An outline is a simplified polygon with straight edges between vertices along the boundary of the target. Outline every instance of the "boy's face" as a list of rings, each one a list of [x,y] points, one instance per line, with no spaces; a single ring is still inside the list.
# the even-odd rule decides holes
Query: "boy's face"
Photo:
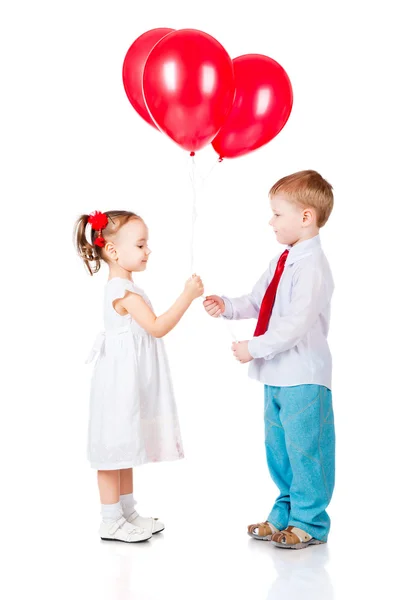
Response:
[[[284,193],[277,194],[270,198],[270,202],[273,215],[269,223],[272,227],[279,243],[291,246],[299,242],[304,237],[305,229],[307,225],[307,210],[288,200]]]

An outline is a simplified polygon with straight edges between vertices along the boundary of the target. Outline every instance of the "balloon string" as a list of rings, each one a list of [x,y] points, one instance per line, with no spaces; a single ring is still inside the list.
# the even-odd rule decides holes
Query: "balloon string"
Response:
[[[212,166],[205,176],[204,175],[200,175],[201,177],[203,187],[206,181],[210,176],[214,170],[217,164],[218,164],[222,161],[219,159],[217,159]]]
[[[194,274],[195,254],[195,245],[196,229],[197,215],[198,217],[197,207],[199,187],[198,182],[198,174],[201,179],[201,192],[203,189],[205,182],[211,174],[217,164],[222,161],[218,159],[209,171],[206,176],[201,176],[196,166],[195,155],[190,155],[190,162],[189,175],[192,187],[192,225],[190,251],[190,273]],[[232,329],[230,322],[226,319],[224,319],[221,314],[219,317],[225,324],[233,340],[237,343],[237,338]],[[206,299],[203,294],[203,299]]]
[[[196,223],[198,214],[197,209],[197,204],[199,192],[203,192],[204,186],[206,181],[210,176],[213,171],[220,160],[215,161],[211,168],[205,176],[201,174],[196,163],[195,156],[191,152],[190,159],[190,167],[189,174],[192,186],[192,196],[193,200],[192,205],[192,231],[191,238],[190,261],[190,272],[193,273],[194,271],[195,238],[196,234]]]
[[[194,272],[194,256],[195,236],[196,232],[197,210],[197,206],[198,188],[196,178],[196,168],[195,157],[191,155],[190,160],[190,167],[189,174],[192,186],[192,228],[191,235],[190,258],[190,273],[193,274]]]

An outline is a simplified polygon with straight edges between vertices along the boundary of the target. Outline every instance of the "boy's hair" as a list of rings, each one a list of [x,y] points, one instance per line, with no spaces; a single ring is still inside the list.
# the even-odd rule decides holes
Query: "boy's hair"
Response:
[[[86,235],[86,231],[90,216],[85,214],[80,216],[75,223],[74,232],[74,238],[75,246],[79,256],[81,257],[90,275],[98,272],[101,265],[101,260],[105,260],[102,252],[102,248],[94,244],[94,242],[99,232],[92,228],[90,232],[90,242]],[[113,211],[108,211],[104,213],[108,219],[107,225],[102,231],[102,236],[108,241],[113,238],[123,225],[132,219],[140,219],[142,218],[130,211],[121,211],[115,210]]]
[[[305,208],[310,207],[315,209],[317,214],[317,225],[319,228],[325,225],[332,211],[334,202],[333,191],[332,187],[318,172],[311,170],[304,170],[285,177],[281,179],[273,185],[269,193],[270,197],[278,193],[283,193],[288,196],[288,199]]]

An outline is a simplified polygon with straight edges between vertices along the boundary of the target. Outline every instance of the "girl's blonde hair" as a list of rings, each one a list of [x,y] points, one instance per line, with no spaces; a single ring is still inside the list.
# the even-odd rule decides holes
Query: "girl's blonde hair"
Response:
[[[285,177],[276,182],[269,192],[270,198],[279,193],[283,193],[288,196],[288,199],[305,208],[309,207],[314,208],[317,214],[317,226],[321,227],[325,225],[332,211],[334,202],[333,191],[332,187],[318,172],[311,170],[304,170]]]
[[[89,223],[90,215],[83,214],[77,219],[74,229],[74,243],[79,256],[81,257],[90,275],[98,272],[101,265],[101,260],[105,260],[103,253],[102,248],[94,243],[95,239],[101,234],[107,242],[111,240],[121,228],[125,224],[132,219],[142,219],[136,214],[129,211],[121,211],[115,210],[104,212],[108,220],[106,227],[101,231],[91,228],[89,239],[86,234],[86,230]]]

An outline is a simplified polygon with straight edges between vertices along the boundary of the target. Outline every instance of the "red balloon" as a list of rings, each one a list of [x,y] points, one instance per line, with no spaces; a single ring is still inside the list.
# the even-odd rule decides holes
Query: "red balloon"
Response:
[[[155,45],[164,37],[175,30],[168,28],[158,28],[146,32],[136,39],[130,47],[125,57],[123,65],[123,82],[126,94],[133,107],[144,120],[151,125],[156,128],[156,127],[146,107],[143,95],[142,83],[144,67],[149,54]]]
[[[235,91],[232,61],[223,46],[211,36],[203,32],[191,29],[183,29],[172,33],[165,37],[153,48],[146,62],[143,78],[143,90],[147,107],[158,127],[184,149],[190,151],[197,151],[212,141],[224,122],[232,106]]]
[[[284,69],[274,60],[266,56],[255,54],[241,56],[233,60],[236,89],[236,94],[231,113],[212,144],[214,148],[221,158],[231,158],[240,156],[252,151],[269,142],[279,133],[286,123],[291,112],[293,100],[292,87],[288,76]]]

